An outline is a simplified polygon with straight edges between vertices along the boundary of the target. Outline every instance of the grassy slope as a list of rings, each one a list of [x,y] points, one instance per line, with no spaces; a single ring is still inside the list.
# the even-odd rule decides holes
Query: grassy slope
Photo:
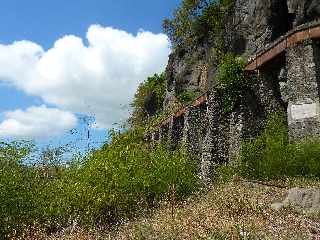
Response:
[[[240,180],[214,186],[206,193],[199,194],[183,204],[179,204],[173,208],[168,204],[163,204],[161,208],[154,211],[150,216],[141,218],[130,222],[107,234],[91,233],[76,228],[67,230],[59,235],[48,237],[40,235],[35,238],[48,240],[67,239],[73,240],[78,239],[149,239],[217,239],[317,239],[316,236],[320,237],[320,219],[315,217],[310,217],[299,215],[288,209],[277,212],[270,209],[270,204],[277,200],[283,199],[286,192],[286,188],[282,188],[249,183],[241,180]],[[295,181],[294,183],[286,183],[286,185],[297,186],[301,185],[304,186],[309,185],[305,182],[299,182]],[[313,182],[312,185],[320,185],[318,182]]]

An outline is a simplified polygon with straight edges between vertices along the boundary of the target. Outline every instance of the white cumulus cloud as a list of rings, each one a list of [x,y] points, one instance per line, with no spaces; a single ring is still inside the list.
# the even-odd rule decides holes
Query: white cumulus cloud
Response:
[[[29,139],[33,138],[37,139],[54,137],[62,134],[73,128],[77,126],[77,119],[75,115],[69,112],[64,111],[54,108],[49,108],[44,105],[37,107],[34,106],[27,109],[25,111],[20,109],[14,111],[4,112],[5,119],[0,123],[0,137],[10,137],[22,139]]]
[[[128,106],[131,101],[137,86],[149,76],[164,71],[170,50],[170,45],[166,35],[153,33],[141,30],[135,35],[114,28],[97,25],[91,25],[87,31],[86,41],[74,35],[69,35],[57,40],[52,48],[45,50],[40,46],[30,41],[23,41],[15,42],[10,45],[0,45],[0,80],[11,84],[28,94],[41,97],[44,102],[55,106],[66,111],[77,113],[83,113],[95,116],[99,127],[109,128],[114,123],[119,123],[128,116]]]

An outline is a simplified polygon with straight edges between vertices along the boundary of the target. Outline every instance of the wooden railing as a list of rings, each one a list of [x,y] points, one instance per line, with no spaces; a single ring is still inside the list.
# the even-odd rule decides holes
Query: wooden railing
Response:
[[[278,55],[285,51],[288,48],[308,39],[315,39],[320,38],[320,21],[316,21],[310,23],[304,24],[290,31],[262,49],[257,52],[253,57],[249,58],[248,63],[245,68],[246,71],[253,71],[258,69],[269,61],[273,59]]]

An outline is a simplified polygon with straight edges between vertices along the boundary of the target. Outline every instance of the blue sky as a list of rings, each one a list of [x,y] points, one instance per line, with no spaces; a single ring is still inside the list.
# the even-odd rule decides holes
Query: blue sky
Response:
[[[129,101],[136,87],[148,74],[163,71],[169,52],[169,44],[162,34],[161,22],[166,17],[170,17],[173,11],[179,4],[181,0],[119,0],[115,1],[107,0],[56,0],[52,1],[34,0],[23,1],[19,0],[3,0],[0,14],[0,137],[4,139],[21,138],[34,138],[40,143],[71,141],[70,134],[63,134],[75,127],[79,132],[84,131],[83,124],[76,118],[81,114],[91,114],[97,117],[97,125],[91,129],[95,142],[105,138],[105,129],[110,128],[114,122],[121,122],[127,115]]]
[[[75,34],[83,37],[89,25],[97,23],[106,26],[111,26],[134,33],[140,28],[142,28],[156,33],[162,31],[161,25],[163,18],[170,16],[175,8],[179,5],[180,0],[115,0],[117,1],[109,0],[56,0],[52,1],[34,0],[23,1],[19,0],[3,0],[0,12],[0,37],[1,43],[10,43],[17,40],[26,39],[39,43],[46,48],[51,47],[55,40],[67,34]]]

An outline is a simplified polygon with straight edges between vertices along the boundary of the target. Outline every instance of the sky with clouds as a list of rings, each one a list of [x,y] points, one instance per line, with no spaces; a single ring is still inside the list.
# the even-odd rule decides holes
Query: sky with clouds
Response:
[[[170,50],[170,44],[166,36],[162,33],[161,24],[163,18],[170,17],[173,11],[178,5],[181,0],[119,0],[115,1],[107,0],[70,0],[66,1],[58,0],[53,1],[33,0],[26,1],[16,0],[4,0],[0,13],[0,139],[34,139],[40,141],[54,139],[63,139],[68,132],[73,129],[81,128],[81,122],[78,116],[95,116],[95,123],[92,131],[98,136],[103,136],[102,132],[113,127],[115,123],[121,123],[127,118],[130,110],[129,106],[137,86],[150,75],[162,72],[165,68]]]

